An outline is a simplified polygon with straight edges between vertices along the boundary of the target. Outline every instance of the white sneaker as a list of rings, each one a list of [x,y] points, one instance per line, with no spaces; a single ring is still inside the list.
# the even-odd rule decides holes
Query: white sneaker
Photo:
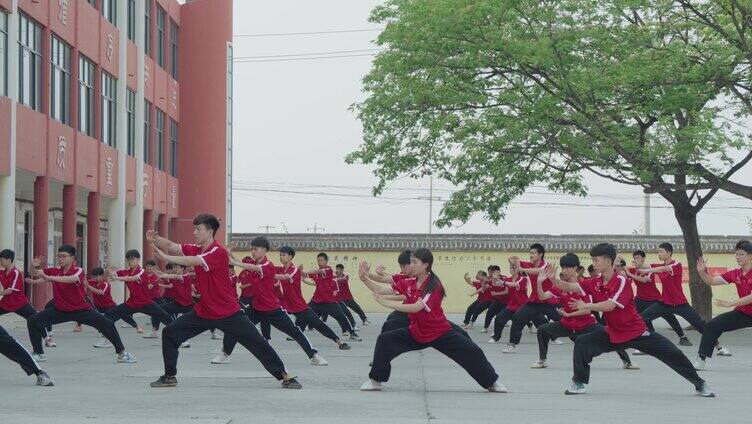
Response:
[[[483,328],[480,332],[485,334],[486,333],[490,332],[489,331],[488,328]]]
[[[33,353],[32,355],[32,359],[36,362],[46,362],[47,360],[47,358],[45,354],[39,354]]]
[[[353,330],[357,332],[358,331],[360,331],[360,327],[356,325],[357,326],[354,326]]]
[[[707,361],[700,358],[698,358],[693,365],[696,371],[706,371],[707,369]]]
[[[363,321],[362,325],[365,326],[371,325],[371,322],[368,320],[364,321]]]
[[[369,379],[369,380],[362,384],[362,385],[360,389],[362,391],[381,391],[382,387],[381,383],[371,379]]]
[[[474,323],[470,322],[472,323],[468,323],[465,327],[465,329],[472,329],[474,325]]]
[[[556,339],[551,341],[550,343],[556,345],[562,345],[565,343],[559,338]]]
[[[120,363],[137,363],[138,361],[131,353],[124,351],[122,353],[118,354],[117,358],[117,362]]]
[[[215,332],[211,334],[211,339],[214,340],[222,340],[223,338],[224,337],[216,332]]]
[[[529,328],[529,334],[537,334],[537,328],[533,326]]]
[[[48,347],[53,348],[57,346],[55,342],[54,341],[52,336],[47,336],[49,337],[45,338],[45,347]]]
[[[565,394],[568,395],[585,394],[587,391],[587,384],[581,383],[577,383],[573,381],[570,383],[570,387],[565,390]]]
[[[101,340],[93,345],[94,348],[110,348],[114,346],[105,338],[102,338]]]
[[[131,325],[126,323],[121,323],[120,328],[131,328]]]
[[[142,337],[148,339],[153,339],[158,338],[157,331],[155,330],[150,331],[152,332],[143,335]]]
[[[628,370],[640,370],[640,366],[635,363],[631,362],[630,363],[626,363],[623,365],[623,369]]]
[[[507,345],[502,351],[503,354],[513,354],[517,353],[517,350],[515,345],[511,344],[507,344]]]
[[[321,356],[317,353],[311,359],[311,365],[324,366],[328,365],[328,362]]]
[[[492,338],[487,342],[490,344],[497,344],[501,343],[500,340],[498,341]]]
[[[492,386],[487,389],[489,392],[500,393],[507,393],[508,389],[501,382],[497,380]]]
[[[716,352],[717,355],[720,356],[725,356],[729,357],[733,355],[732,354],[728,348],[721,346],[720,345]]]
[[[225,354],[226,353],[221,353],[211,360],[211,364],[226,364],[230,363],[230,356]]]
[[[639,350],[635,349],[632,352],[633,355],[637,355],[638,356],[642,355],[646,355],[646,354]]]
[[[180,346],[180,348],[190,348],[190,344],[187,342],[183,342]]]
[[[350,335],[350,333],[346,331],[342,333],[342,336],[345,337],[349,337]]]
[[[547,365],[545,361],[543,360],[538,360],[531,364],[530,368],[533,369],[542,369],[547,368]]]

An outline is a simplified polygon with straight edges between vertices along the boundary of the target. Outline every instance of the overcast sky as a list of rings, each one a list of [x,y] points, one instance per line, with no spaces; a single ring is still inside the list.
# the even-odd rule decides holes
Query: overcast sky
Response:
[[[400,182],[381,199],[368,198],[375,180],[369,167],[347,165],[342,158],[357,147],[361,138],[361,125],[347,107],[363,98],[360,79],[369,71],[377,31],[368,31],[324,34],[270,35],[280,34],[372,29],[377,27],[367,21],[370,9],[381,2],[373,0],[327,0],[314,2],[299,0],[251,1],[236,0],[234,14],[235,85],[234,90],[234,232],[265,232],[260,226],[273,226],[271,232],[312,232],[315,225],[327,233],[424,233],[428,231],[429,202],[417,197],[428,197],[428,181],[405,180]],[[595,233],[630,233],[642,230],[643,212],[641,191],[593,177],[586,177],[592,195],[587,199],[551,194],[540,188],[534,188],[509,209],[505,220],[496,226],[477,216],[463,226],[449,229],[433,228],[434,232],[469,233],[546,233],[550,234]],[[729,208],[752,207],[752,202],[726,194],[721,194],[706,206],[700,217],[700,233],[729,235],[750,234],[750,210]],[[652,234],[681,234],[670,208],[654,195],[650,217]],[[434,196],[446,198],[453,188],[445,182],[435,182]],[[739,173],[738,181],[752,181],[752,166]],[[540,202],[559,203],[554,207],[541,207]],[[434,218],[438,213],[440,202],[434,202]]]

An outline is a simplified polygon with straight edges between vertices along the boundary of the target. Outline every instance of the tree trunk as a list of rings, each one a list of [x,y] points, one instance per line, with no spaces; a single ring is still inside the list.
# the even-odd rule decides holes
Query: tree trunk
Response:
[[[680,208],[674,207],[675,216],[681,229],[685,245],[687,260],[686,267],[689,273],[689,279],[691,298],[691,304],[705,321],[712,319],[712,292],[710,287],[703,283],[699,276],[696,266],[696,261],[702,254],[702,249],[697,224],[696,214],[687,208]]]

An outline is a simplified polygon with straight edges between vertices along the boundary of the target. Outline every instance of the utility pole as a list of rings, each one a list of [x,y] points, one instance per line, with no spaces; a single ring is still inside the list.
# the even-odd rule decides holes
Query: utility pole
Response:
[[[312,231],[315,234],[317,234],[319,230],[323,233],[325,230],[324,228],[320,227],[315,223],[313,227],[311,227],[307,228],[308,231]]]
[[[651,220],[650,213],[651,215],[650,207],[651,209],[650,202],[650,194],[646,193],[644,196],[644,210],[643,215],[644,213],[643,219],[644,235],[651,235]]]
[[[428,200],[429,204],[428,225],[428,234],[432,234],[433,220],[433,211],[432,213],[433,205],[433,200],[441,200],[441,197],[433,197],[433,178],[432,174],[429,178],[429,196],[427,197],[423,196],[418,198],[418,200]]]
[[[269,230],[277,227],[273,226],[266,224],[268,225],[263,225],[258,227],[261,229],[265,229],[265,230],[267,236],[269,234]]]

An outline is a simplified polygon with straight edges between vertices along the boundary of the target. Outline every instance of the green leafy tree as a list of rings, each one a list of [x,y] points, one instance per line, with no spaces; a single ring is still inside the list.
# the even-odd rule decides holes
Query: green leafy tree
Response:
[[[670,203],[683,234],[689,262],[693,305],[707,318],[711,314],[710,290],[701,283],[693,262],[702,254],[696,216],[719,190],[728,190],[731,179],[752,157],[752,144],[743,122],[752,112],[732,90],[750,80],[746,56],[679,2],[638,0],[389,0],[372,12],[371,21],[386,26],[376,42],[383,48],[363,81],[367,99],[353,107],[363,125],[364,138],[361,147],[346,158],[349,163],[373,164],[379,181],[373,193],[380,193],[395,177],[436,175],[460,188],[443,206],[436,225],[446,226],[478,214],[495,223],[501,221],[510,202],[534,184],[544,184],[555,192],[585,196],[588,192],[582,178],[588,172],[609,180],[658,194]]]

